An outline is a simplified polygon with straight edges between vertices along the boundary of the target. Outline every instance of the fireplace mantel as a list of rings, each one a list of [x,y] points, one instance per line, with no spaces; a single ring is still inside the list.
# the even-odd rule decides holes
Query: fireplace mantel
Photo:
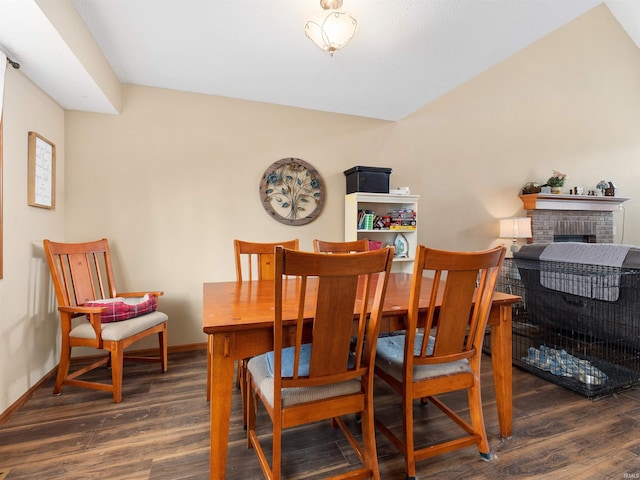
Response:
[[[609,196],[573,195],[551,194],[539,194],[527,194],[519,196],[522,201],[525,210],[565,210],[588,211],[600,211],[611,212],[619,210],[622,203],[628,200],[628,198]]]

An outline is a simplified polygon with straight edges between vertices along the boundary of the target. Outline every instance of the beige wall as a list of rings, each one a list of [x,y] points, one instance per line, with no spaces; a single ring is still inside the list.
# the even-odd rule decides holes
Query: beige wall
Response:
[[[9,68],[6,72],[3,115],[4,121],[3,151],[4,175],[3,183],[4,243],[4,275],[0,283],[0,413],[6,409],[55,366],[59,359],[59,322],[55,313],[55,296],[49,288],[49,271],[42,254],[42,239],[49,236],[62,237],[64,229],[65,201],[62,193],[57,196],[55,211],[33,207],[27,205],[27,187],[28,131],[35,131],[56,145],[57,172],[56,185],[58,192],[64,192],[65,186],[64,175],[65,171],[64,110],[44,94],[19,71]]]
[[[442,248],[480,249],[505,240],[497,239],[497,218],[524,214],[517,194],[527,181],[545,181],[556,168],[569,174],[567,189],[574,184],[592,189],[601,178],[616,181],[621,195],[638,196],[640,140],[638,133],[640,122],[640,53],[604,6],[575,21],[396,124],[359,118],[152,88],[125,86],[123,93],[123,112],[118,116],[70,112],[66,113],[67,173],[67,208],[65,236],[74,240],[108,236],[114,243],[125,289],[160,288],[167,292],[160,305],[171,315],[170,344],[201,343],[201,282],[234,279],[232,242],[234,238],[264,241],[299,237],[302,249],[311,249],[313,237],[339,240],[343,234],[344,170],[355,165],[393,166],[392,185],[409,185],[414,193],[421,194],[419,242]],[[262,172],[275,160],[292,156],[302,158],[316,167],[326,180],[328,197],[324,213],[314,222],[301,228],[281,225],[264,212],[257,191]],[[626,221],[625,242],[640,243],[638,222]],[[637,218],[639,197],[626,203],[627,219]],[[622,232],[622,215],[616,212],[619,242]]]
[[[497,241],[497,218],[524,214],[518,192],[529,181],[544,183],[556,168],[569,175],[565,191],[577,184],[593,190],[600,179],[615,181],[620,196],[632,198],[624,204],[625,212],[615,212],[617,231],[616,242],[640,244],[640,84],[640,52],[603,4],[401,121],[390,144],[402,161],[396,170],[421,198],[420,241],[442,248],[470,249],[487,246]]]
[[[5,99],[5,279],[0,282],[0,354],[0,369],[17,355],[24,356],[0,387],[0,412],[56,364],[53,326],[35,348],[33,332],[40,317],[30,312],[32,241],[47,237],[77,241],[107,236],[112,242],[120,289],[164,289],[160,305],[170,316],[169,338],[171,346],[205,341],[201,328],[201,282],[234,279],[232,242],[234,238],[264,241],[299,237],[302,248],[310,249],[313,238],[341,240],[343,233],[344,170],[355,165],[392,166],[392,186],[408,186],[420,196],[420,242],[443,248],[480,249],[503,241],[497,238],[497,218],[523,214],[517,194],[526,181],[544,182],[555,168],[569,173],[568,186],[581,185],[589,190],[600,178],[615,181],[621,195],[633,198],[625,204],[624,243],[640,244],[639,210],[640,194],[640,53],[604,6],[597,8],[403,120],[393,123],[144,87],[124,86],[121,115],[105,115],[68,111],[64,115],[18,73],[9,71]],[[316,166],[327,184],[327,201],[321,217],[304,227],[291,227],[277,223],[263,210],[258,194],[259,177],[272,162],[285,157],[299,157]],[[26,172],[9,163],[26,161],[26,131],[32,128],[55,142],[66,167],[58,171],[59,191],[55,213],[26,206]],[[617,212],[618,242],[622,239],[622,214]]]
[[[123,111],[117,116],[67,111],[67,209],[65,235],[68,240],[83,240],[107,236],[112,243],[119,272],[120,289],[161,289],[166,292],[159,305],[170,315],[169,344],[190,344],[206,341],[201,327],[201,294],[203,281],[235,280],[232,239],[271,241],[300,238],[301,248],[311,250],[313,238],[342,240],[345,184],[343,171],[355,165],[379,165],[389,159],[381,158],[393,123],[188,93],[128,85],[123,90]],[[312,164],[321,174],[326,184],[327,196],[323,213],[313,223],[297,227],[280,224],[265,212],[258,194],[259,183],[264,171],[274,162],[285,157],[298,157]]]

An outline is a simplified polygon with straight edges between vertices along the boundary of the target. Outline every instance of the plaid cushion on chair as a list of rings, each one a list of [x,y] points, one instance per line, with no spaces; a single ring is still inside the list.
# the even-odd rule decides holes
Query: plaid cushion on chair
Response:
[[[101,323],[108,323],[121,321],[150,313],[157,309],[157,299],[154,295],[146,294],[142,297],[135,297],[129,298],[119,297],[86,302],[83,306],[107,307],[107,311],[101,314]]]

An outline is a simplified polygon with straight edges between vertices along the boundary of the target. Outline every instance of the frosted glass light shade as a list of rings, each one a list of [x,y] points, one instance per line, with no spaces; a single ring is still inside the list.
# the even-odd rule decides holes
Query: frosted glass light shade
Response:
[[[500,238],[510,238],[514,239],[519,238],[532,238],[531,223],[531,217],[519,217],[517,218],[500,219]]]
[[[347,45],[354,35],[357,28],[357,20],[347,12],[339,10],[325,10],[311,17],[305,24],[305,33],[318,47],[332,55],[334,51],[338,50]]]

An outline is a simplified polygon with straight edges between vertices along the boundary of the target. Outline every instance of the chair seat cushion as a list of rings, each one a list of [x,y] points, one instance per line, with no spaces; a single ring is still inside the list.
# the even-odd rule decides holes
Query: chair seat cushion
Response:
[[[377,342],[376,366],[388,373],[399,381],[402,381],[403,373],[404,349],[405,335],[393,335],[379,338]],[[428,365],[414,365],[413,370],[413,381],[471,371],[468,361],[466,359],[448,363]],[[414,355],[419,355],[423,334],[416,334],[414,345]],[[427,347],[427,355],[433,352],[435,338],[430,336]]]
[[[294,351],[295,352],[294,347],[289,347],[282,349],[282,364],[281,368],[283,377],[289,377],[293,376]],[[309,364],[311,356],[311,344],[301,344],[300,362],[298,370],[298,376],[309,376]],[[274,352],[270,351],[264,355],[266,355],[267,366],[270,376],[274,376],[273,362],[274,364]]]
[[[107,311],[102,313],[100,318],[102,323],[108,323],[122,321],[147,314],[157,309],[157,299],[154,295],[146,294],[142,297],[117,297],[86,302],[84,306],[90,307],[93,306],[106,307]]]
[[[118,341],[131,336],[167,321],[169,317],[164,313],[155,311],[148,314],[117,322],[102,324],[102,340]],[[96,335],[94,329],[88,321],[84,321],[73,328],[70,333],[70,336],[76,338],[95,339]]]
[[[282,377],[292,377],[293,375],[294,358],[295,348],[293,347],[287,347],[282,349],[281,369]],[[298,372],[298,376],[308,376],[309,372],[311,356],[311,344],[301,344]],[[266,355],[267,366],[270,376],[274,376],[274,370],[273,366],[274,362],[274,352],[270,351],[264,355]],[[355,360],[351,353],[348,358],[348,368],[354,368]]]
[[[361,381],[358,379],[343,382],[330,384],[325,386],[321,386],[300,388],[287,388],[282,390],[282,401],[283,407],[350,394],[356,393],[361,391]],[[252,376],[254,381],[264,396],[268,404],[273,407],[274,390],[273,367],[267,357],[267,353],[251,358],[247,367]]]

